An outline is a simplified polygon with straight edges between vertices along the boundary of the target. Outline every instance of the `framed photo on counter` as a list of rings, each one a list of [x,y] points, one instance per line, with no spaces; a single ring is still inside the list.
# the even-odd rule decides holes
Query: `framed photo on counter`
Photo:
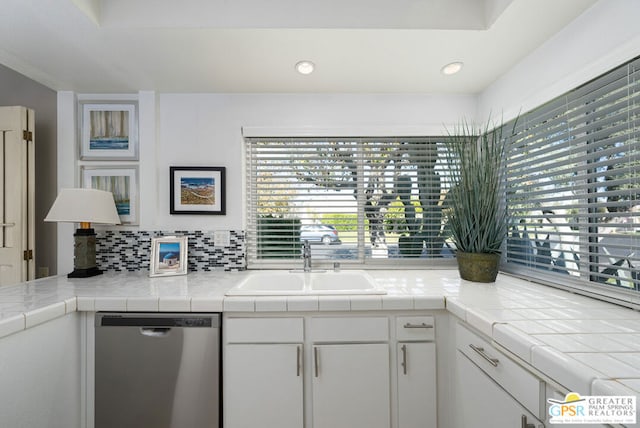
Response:
[[[151,249],[150,272],[151,277],[161,276],[184,275],[187,273],[187,237],[168,236],[166,237],[152,238]]]

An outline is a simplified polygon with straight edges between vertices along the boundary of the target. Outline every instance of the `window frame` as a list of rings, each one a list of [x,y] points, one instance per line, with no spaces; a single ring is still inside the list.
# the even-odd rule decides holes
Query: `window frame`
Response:
[[[510,141],[508,151],[510,157],[517,151],[539,150],[541,160],[556,159],[553,168],[540,168],[533,153],[524,161],[507,161],[507,169],[524,171],[528,165],[540,172],[540,176],[550,178],[554,168],[574,166],[571,162],[563,160],[560,146],[566,141],[566,151],[576,158],[574,175],[578,190],[574,194],[562,198],[567,207],[580,207],[575,214],[563,214],[575,218],[571,224],[579,254],[572,254],[575,260],[561,259],[568,263],[575,262],[577,276],[566,275],[555,267],[544,270],[544,260],[533,255],[527,264],[524,258],[528,250],[523,247],[524,238],[518,242],[520,236],[529,235],[526,216],[513,218],[503,253],[501,271],[529,280],[573,291],[626,306],[640,308],[640,284],[637,279],[640,224],[640,215],[631,208],[640,205],[640,156],[639,126],[640,96],[640,57],[631,60],[516,118],[521,132]],[[632,218],[630,223],[617,229],[628,230],[629,236],[628,252],[625,256],[609,254],[600,239],[616,236],[616,232],[607,232],[604,227],[619,224],[598,219],[609,217]],[[531,187],[527,196],[531,205],[537,200],[548,200],[560,192],[561,178],[557,178],[553,190],[537,192],[537,188]],[[608,198],[624,192],[614,187],[619,185],[629,185],[628,199],[619,205],[628,205],[628,211],[614,212],[605,207],[612,206],[617,209],[615,202],[611,203]],[[627,261],[628,267],[623,270],[631,275],[625,281],[636,288],[627,288],[614,284],[620,280],[619,266],[610,261],[615,257]],[[525,221],[522,235],[512,236],[510,231]],[[547,243],[562,243],[562,236],[571,236],[567,232],[552,242],[547,234]],[[507,193],[507,206],[513,210],[521,206],[511,204]],[[513,181],[522,184],[527,178],[508,182],[513,193]],[[608,185],[609,175],[615,177],[615,186]],[[545,259],[554,260],[550,250]],[[536,183],[533,173],[529,181]],[[604,283],[607,278],[615,283]],[[535,244],[534,250],[539,251],[540,247]],[[619,179],[626,174],[632,177]],[[543,187],[540,179],[538,187]],[[538,210],[545,208],[543,203]],[[609,258],[608,263],[601,260]]]
[[[304,137],[286,136],[271,137],[245,136],[243,149],[245,154],[245,187],[246,194],[245,210],[247,264],[248,269],[290,269],[299,267],[302,263],[302,259],[292,258],[277,260],[266,260],[257,258],[257,244],[253,241],[257,240],[257,222],[258,217],[256,203],[252,198],[256,189],[257,178],[253,164],[251,144],[260,141],[277,141],[281,140],[292,141],[344,141],[355,142],[359,146],[358,150],[362,150],[361,145],[369,141],[409,141],[432,142],[448,137],[444,136],[418,137],[414,136],[378,136],[372,137],[350,136],[345,137],[325,136],[313,137],[306,134]],[[406,258],[400,257],[379,259],[365,256],[365,248],[369,242],[369,233],[365,226],[364,197],[365,175],[362,164],[358,164],[357,197],[357,218],[358,228],[357,233],[358,257],[354,259],[314,259],[313,266],[321,269],[332,268],[335,263],[339,263],[341,268],[352,269],[364,268],[375,269],[455,269],[457,265],[454,256],[447,258],[436,257],[432,258]],[[444,213],[440,224],[444,224]],[[441,156],[441,161],[446,160]]]

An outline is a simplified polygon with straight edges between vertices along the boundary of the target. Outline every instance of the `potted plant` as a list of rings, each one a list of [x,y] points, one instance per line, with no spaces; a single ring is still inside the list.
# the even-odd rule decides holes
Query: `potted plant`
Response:
[[[447,163],[450,169],[451,186],[445,200],[446,207],[447,225],[457,248],[456,255],[460,274],[463,279],[479,282],[494,282],[498,272],[501,248],[507,231],[507,213],[503,198],[505,186],[505,170],[504,166],[506,141],[503,135],[504,124],[494,127],[489,119],[484,128],[474,127],[464,120],[457,126],[446,141]]]

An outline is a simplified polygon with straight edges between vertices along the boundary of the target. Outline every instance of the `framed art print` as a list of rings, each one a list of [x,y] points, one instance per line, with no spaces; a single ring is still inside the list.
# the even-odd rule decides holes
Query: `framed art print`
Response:
[[[83,103],[81,114],[81,137],[80,160],[138,160],[137,115],[137,102],[121,103]]]
[[[82,186],[85,188],[90,188],[108,191],[113,193],[116,206],[122,224],[138,224],[138,212],[137,167],[133,166],[112,167],[96,166],[82,166]]]
[[[170,214],[177,214],[225,215],[225,167],[170,167]]]
[[[182,237],[170,236],[166,237],[152,238],[151,249],[150,272],[150,276],[186,275],[187,271],[187,236]]]

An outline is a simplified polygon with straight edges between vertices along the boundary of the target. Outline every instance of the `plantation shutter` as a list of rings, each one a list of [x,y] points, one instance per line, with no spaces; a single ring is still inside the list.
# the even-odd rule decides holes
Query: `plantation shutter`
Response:
[[[537,277],[543,276],[561,284],[585,284],[615,287],[626,290],[638,290],[640,283],[638,271],[640,264],[640,70],[640,60],[636,59],[520,117],[517,122],[516,135],[510,143],[507,165],[507,206],[513,220],[508,239],[506,259],[508,270]]]
[[[443,164],[442,147],[437,138],[386,138],[246,138],[247,238],[248,264],[253,267],[286,264],[300,258],[302,240],[309,239],[312,244],[313,259],[322,262],[343,262],[347,264],[384,264],[387,259],[452,258],[452,252],[447,249],[443,218],[443,200],[447,187],[446,169]]]

